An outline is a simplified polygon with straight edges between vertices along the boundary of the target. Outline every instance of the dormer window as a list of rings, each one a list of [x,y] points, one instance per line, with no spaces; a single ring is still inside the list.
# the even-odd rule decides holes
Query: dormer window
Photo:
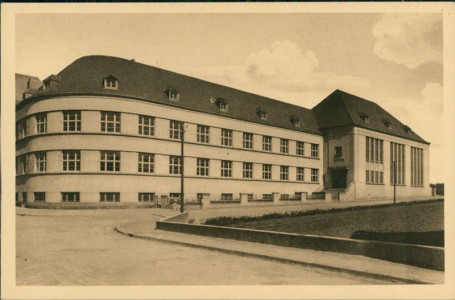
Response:
[[[118,90],[119,84],[118,79],[111,75],[107,76],[109,77],[104,78],[103,83],[105,89],[107,89]]]
[[[257,114],[259,115],[262,120],[267,120],[268,116],[268,112],[261,108],[258,108],[257,110]]]
[[[392,124],[389,120],[385,119],[383,119],[383,123],[387,126],[388,129],[391,129],[392,128]]]
[[[405,125],[403,125],[403,129],[409,134],[411,133],[411,128],[409,126]]]
[[[298,127],[300,127],[300,118],[296,116],[291,116],[291,124],[292,122],[293,126]]]
[[[222,98],[216,98],[215,102],[221,112],[222,111],[227,112],[228,110],[228,104],[226,100]]]
[[[365,123],[369,123],[369,116],[363,112],[360,112],[359,115]]]
[[[165,92],[168,97],[169,100],[174,101],[179,101],[179,93],[176,89],[169,87],[168,87]]]

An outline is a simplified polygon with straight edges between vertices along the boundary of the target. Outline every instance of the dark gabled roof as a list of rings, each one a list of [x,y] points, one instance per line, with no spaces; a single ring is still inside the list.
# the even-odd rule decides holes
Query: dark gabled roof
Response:
[[[42,85],[42,83],[38,77],[16,73],[15,76],[15,88],[16,92],[15,96],[16,104],[21,103],[19,102],[23,101],[23,97],[24,93],[34,94]]]
[[[423,143],[430,144],[422,138],[406,126],[381,107],[375,103],[342,91],[336,90],[312,109],[318,121],[319,127],[321,130],[329,128],[344,126],[355,126],[372,130]],[[390,122],[390,126],[386,125]]]
[[[179,107],[275,126],[292,130],[311,133],[321,135],[315,117],[311,110],[294,105],[209,82],[120,58],[104,56],[87,56],[78,59],[68,66],[57,75],[61,79],[56,86],[39,92],[25,102],[41,97],[66,94],[71,95],[110,95],[133,98]],[[117,90],[103,88],[103,79],[111,75],[119,80],[119,86]],[[220,112],[219,107],[210,101],[212,97],[225,99],[229,106],[229,112]],[[165,91],[171,87],[179,92],[179,101],[170,101]],[[269,112],[267,120],[263,120],[255,113],[258,106]],[[295,127],[290,120],[290,115],[296,115],[300,117],[301,127]]]

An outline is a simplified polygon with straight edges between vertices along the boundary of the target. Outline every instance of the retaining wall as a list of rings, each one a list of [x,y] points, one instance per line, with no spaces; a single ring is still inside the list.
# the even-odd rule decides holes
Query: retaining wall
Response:
[[[217,226],[193,224],[181,223],[189,218],[188,213],[156,222],[157,229],[222,238],[234,239],[236,240],[299,248],[359,255],[400,263],[436,270],[444,270],[444,249],[439,247],[435,247],[395,243],[349,239],[330,237],[307,235],[248,229]]]

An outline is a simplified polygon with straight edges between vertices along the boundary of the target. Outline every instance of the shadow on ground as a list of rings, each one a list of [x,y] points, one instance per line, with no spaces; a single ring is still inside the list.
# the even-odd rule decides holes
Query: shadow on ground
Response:
[[[402,243],[422,245],[431,246],[444,247],[444,233],[443,229],[438,231],[418,232],[384,232],[362,231],[358,231],[354,232],[351,236],[352,239],[373,240],[385,242],[389,242]]]

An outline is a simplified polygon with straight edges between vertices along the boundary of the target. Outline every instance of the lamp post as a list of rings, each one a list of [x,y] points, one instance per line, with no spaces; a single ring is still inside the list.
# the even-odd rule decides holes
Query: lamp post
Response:
[[[396,201],[396,190],[397,174],[397,168],[396,170],[397,165],[395,164],[397,164],[396,160],[393,160],[393,177],[394,191],[394,195],[393,202],[395,205]]]
[[[183,120],[180,124],[181,129],[180,127],[181,132],[180,136],[181,140],[181,183],[181,191],[180,195],[181,200],[180,212],[183,213],[184,211],[184,132],[185,132],[184,128],[184,124]]]

